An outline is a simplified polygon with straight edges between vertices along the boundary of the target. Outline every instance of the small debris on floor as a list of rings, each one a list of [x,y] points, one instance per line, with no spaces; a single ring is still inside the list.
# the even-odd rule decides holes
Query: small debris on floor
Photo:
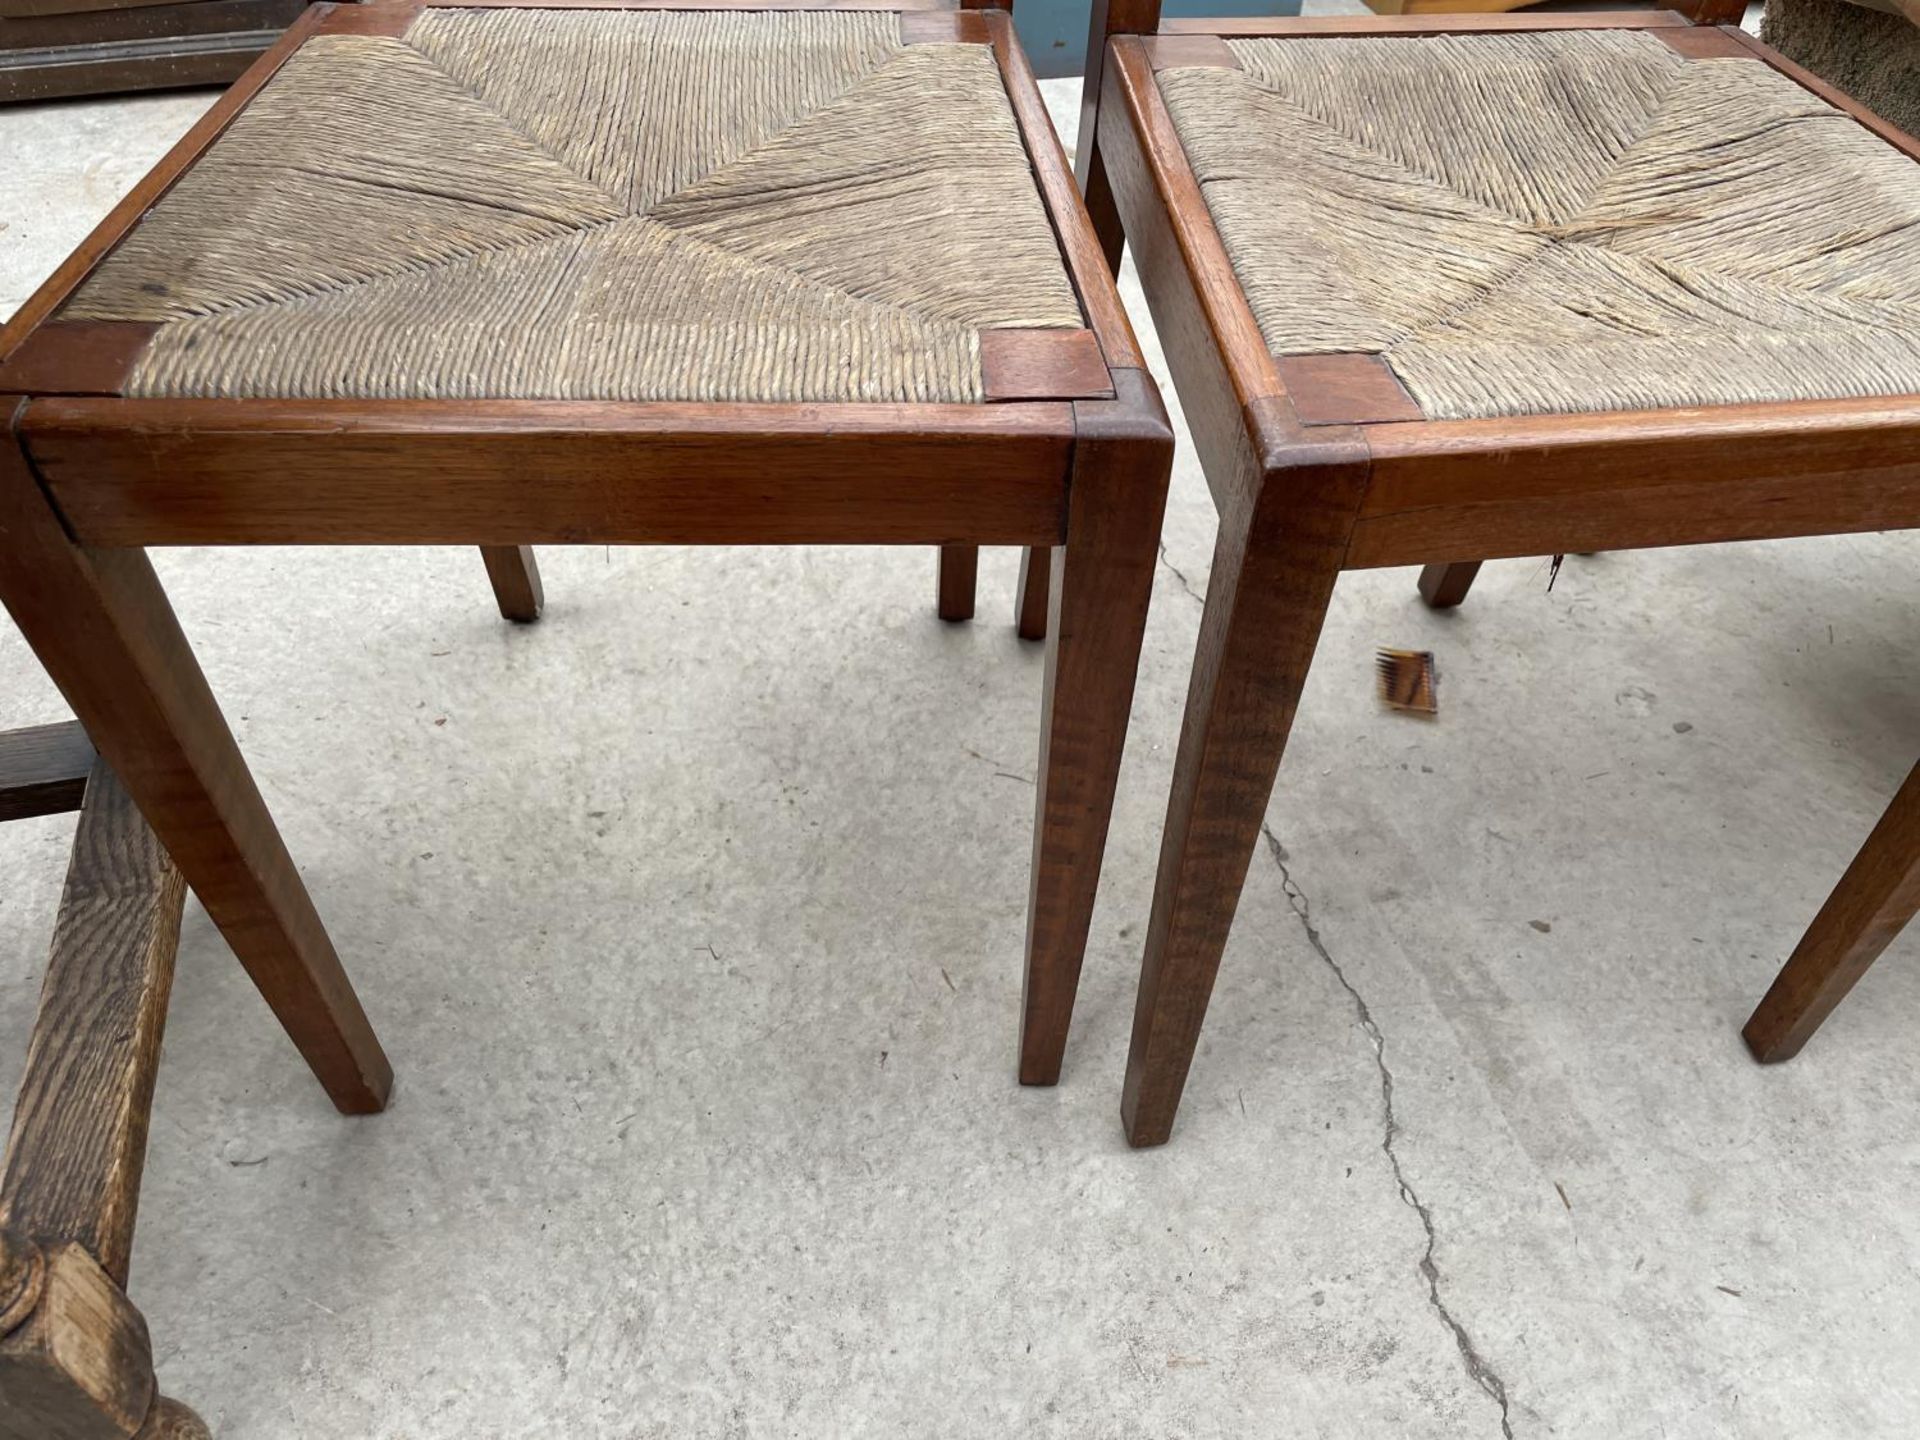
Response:
[[[1550,922],[1536,919],[1528,922],[1529,926],[1538,932],[1544,934],[1549,934],[1552,930],[1552,926]]]
[[[1684,721],[1674,722],[1672,728],[1674,733],[1683,735],[1692,732],[1695,727],[1689,722]]]
[[[1437,715],[1437,676],[1432,652],[1382,648],[1377,653],[1376,661],[1381,699],[1388,707],[1405,712],[1429,716]]]

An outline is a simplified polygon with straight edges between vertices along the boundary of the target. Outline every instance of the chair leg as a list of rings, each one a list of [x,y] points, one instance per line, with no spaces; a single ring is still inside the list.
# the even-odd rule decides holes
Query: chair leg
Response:
[[[1039,641],[1047,637],[1052,564],[1051,550],[1046,547],[1029,547],[1023,551],[1020,573],[1016,623],[1017,633],[1020,639]]]
[[[1075,404],[1077,437],[1065,543],[1051,552],[1052,578],[1019,1067],[1021,1084],[1052,1085],[1059,1079],[1077,985],[1090,926],[1151,592],[1172,453],[1172,434],[1149,380],[1120,371],[1121,400]]]
[[[1418,581],[1419,594],[1429,607],[1435,609],[1448,609],[1456,607],[1464,601],[1483,562],[1456,562],[1458,563],[1428,565],[1422,569]]]
[[[1229,932],[1364,486],[1364,469],[1309,466],[1261,485],[1244,519],[1224,516],[1212,566],[1174,775],[1145,950],[1122,1106],[1126,1136],[1135,1147],[1162,1144],[1169,1138]]]
[[[544,603],[544,593],[532,546],[493,546],[480,548],[502,617],[517,623],[531,623],[539,619]]]
[[[975,614],[978,555],[978,546],[969,544],[949,544],[938,547],[937,613],[940,619],[952,622],[971,620]]]
[[[1755,1058],[1766,1064],[1787,1060],[1796,1054],[1920,908],[1920,766],[1916,765],[1744,1028],[1743,1035]]]
[[[91,549],[72,542],[26,464],[9,425],[0,452],[0,529],[8,538],[8,563],[0,568],[0,599],[104,757],[128,790],[337,1107],[350,1114],[382,1110],[393,1078],[387,1061],[144,551],[133,549]]]

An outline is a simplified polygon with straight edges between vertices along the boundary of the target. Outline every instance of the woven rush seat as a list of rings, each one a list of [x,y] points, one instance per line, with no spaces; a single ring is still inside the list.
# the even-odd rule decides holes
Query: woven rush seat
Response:
[[[1598,29],[1504,34],[1228,40],[1235,67],[1175,64],[1157,76],[1168,110],[1266,344],[1276,357],[1357,353],[1380,356],[1428,417],[1456,419],[1920,393],[1920,167],[1851,118],[1752,57],[1689,58],[1648,31]]]
[[[59,311],[57,320],[145,322],[158,327],[124,382],[128,396],[696,401],[981,401],[981,331],[1084,325],[989,46],[902,42],[900,17],[887,13],[431,9],[398,35],[330,34],[309,40]]]

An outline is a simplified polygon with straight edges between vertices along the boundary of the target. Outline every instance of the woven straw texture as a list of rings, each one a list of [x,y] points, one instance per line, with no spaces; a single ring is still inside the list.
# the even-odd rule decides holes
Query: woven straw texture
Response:
[[[1602,30],[1421,38],[1231,41],[1243,69],[1186,67],[1160,73],[1161,90],[1265,340],[1274,354],[1379,353],[1431,418],[1658,408],[1920,392],[1920,165],[1758,60],[1685,60],[1647,33]]]
[[[1769,0],[1764,13],[1762,37],[1771,45],[1888,120],[1915,135],[1920,135],[1920,27],[1899,15],[1851,4],[1846,0]]]
[[[975,44],[902,45],[891,13],[427,10],[402,39],[339,35],[310,40],[70,300],[59,318],[163,322],[128,380],[128,394],[177,396],[973,402],[982,398],[979,331],[993,327],[1075,327],[1083,323],[991,52]]]

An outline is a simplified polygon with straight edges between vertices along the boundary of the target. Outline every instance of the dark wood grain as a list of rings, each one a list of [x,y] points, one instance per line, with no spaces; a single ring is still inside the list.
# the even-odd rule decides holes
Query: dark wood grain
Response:
[[[1052,556],[1050,548],[1026,547],[1022,552],[1016,603],[1016,631],[1020,639],[1032,641],[1044,640],[1047,636],[1050,607]]]
[[[423,3],[385,3],[375,0],[373,3],[335,5],[320,27],[320,33],[330,35],[366,35],[398,38],[405,35],[424,7]]]
[[[1096,894],[1158,554],[1158,539],[1173,453],[1173,434],[1149,375],[1138,370],[1115,372],[1117,399],[1076,403],[1076,437],[1066,545],[1054,550],[1019,1068],[1022,1084],[1051,1086],[1059,1077]]]
[[[0,1296],[0,1440],[110,1440],[135,1435],[152,1409],[155,1385],[146,1323],[115,1283],[78,1242],[45,1249],[22,1237],[0,1233],[0,1275],[25,1267],[30,1277],[11,1305]]]
[[[1794,1057],[1920,908],[1920,765],[1916,765],[1743,1029],[1744,1038],[1755,1057],[1766,1064]]]
[[[94,770],[78,825],[0,1184],[0,1228],[50,1247],[72,1240],[81,1243],[118,1285],[126,1286],[153,1095],[186,890],[184,879],[109,768],[102,761]]]
[[[904,12],[899,20],[902,44],[949,43],[990,44],[990,34],[983,15],[974,10]]]
[[[1739,26],[1744,18],[1746,7],[1745,0],[1667,0],[1668,6],[1698,26]]]
[[[1656,38],[1676,52],[1690,59],[1740,58],[1755,61],[1760,58],[1732,35],[1722,30],[1708,26],[1688,29],[1663,29],[1655,32]]]
[[[533,548],[523,546],[482,546],[481,553],[502,618],[518,623],[527,624],[538,620],[544,605],[544,592]]]
[[[1005,13],[987,13],[992,42],[1012,106],[1035,171],[1035,178],[1089,325],[1097,337],[1108,365],[1115,369],[1142,369],[1146,365],[1130,320],[1120,300],[1102,244],[1076,186],[1073,175],[1027,59]]]
[[[1480,562],[1456,562],[1428,565],[1423,568],[1418,578],[1418,592],[1426,604],[1432,609],[1449,609],[1458,607],[1465,599],[1480,568]]]
[[[34,461],[73,534],[90,544],[412,543],[502,545],[584,543],[938,543],[1053,544],[1061,537],[1072,420],[1067,403],[979,405],[623,405],[577,402],[187,401],[56,398],[33,401],[22,426]]]
[[[1107,398],[1114,394],[1102,348],[1093,331],[1084,329],[1005,329],[981,331],[979,341],[985,395],[988,401]]]
[[[38,328],[0,364],[0,390],[15,394],[119,395],[127,376],[159,327],[154,323],[109,321],[50,322]]]
[[[1169,1139],[1246,874],[1259,842],[1270,795],[1366,483],[1366,454],[1357,432],[1328,429],[1265,458],[1248,508],[1222,516],[1178,751],[1146,943],[1122,1104],[1123,1125],[1132,1146],[1155,1146]]]
[[[949,544],[938,547],[937,578],[937,615],[943,620],[954,622],[971,620],[975,614],[979,546],[970,544]]]
[[[13,437],[0,447],[0,534],[6,545],[0,572],[0,600],[99,750],[129,791],[334,1102],[343,1112],[366,1113],[383,1108],[392,1079],[387,1062],[144,552],[133,549],[90,549],[74,543],[55,515]]]
[[[1300,422],[1305,426],[1363,424],[1424,419],[1422,410],[1384,360],[1377,354],[1339,353],[1280,357],[1276,363],[1280,377]]]
[[[79,722],[64,722],[0,732],[0,822],[79,810],[95,760],[94,747]]]
[[[1151,35],[1160,25],[1160,0],[1091,0],[1085,71],[1075,157],[1075,177],[1108,270],[1118,274],[1126,237],[1104,160],[1100,108],[1107,93],[1106,77],[1110,43],[1116,35]]]
[[[1237,57],[1224,39],[1213,35],[1163,35],[1147,37],[1141,41],[1154,72],[1176,68],[1204,67],[1239,70],[1243,68]]]

